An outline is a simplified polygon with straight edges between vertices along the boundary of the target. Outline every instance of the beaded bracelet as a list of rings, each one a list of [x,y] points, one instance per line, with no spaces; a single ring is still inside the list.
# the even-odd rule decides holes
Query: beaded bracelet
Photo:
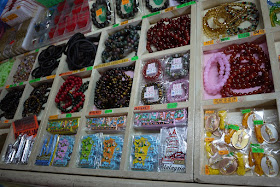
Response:
[[[94,102],[95,106],[99,109],[118,108],[127,107],[129,106],[131,90],[133,81],[133,79],[124,72],[129,71],[133,71],[135,67],[131,66],[128,66],[130,67],[121,67],[106,71],[100,78],[96,83],[95,93],[94,98]]]
[[[0,101],[0,108],[3,113],[0,116],[0,120],[3,116],[4,117],[7,119],[13,119],[15,114],[21,97],[24,90],[24,88],[22,89],[13,90],[9,92],[8,92],[4,98]]]
[[[142,73],[143,77],[147,80],[151,81],[155,81],[158,80],[158,79],[162,72],[161,62],[157,59],[153,59],[148,61],[147,61],[143,68]],[[149,65],[154,64],[152,63],[156,64],[157,68],[156,67],[157,71],[155,75],[147,75],[148,73],[147,74],[147,70],[149,66]]]
[[[141,100],[144,105],[149,105],[158,104],[162,103],[164,98],[165,92],[165,90],[162,84],[160,83],[150,83],[146,84],[142,90],[141,95]],[[158,94],[159,96],[158,100],[154,101],[149,101],[149,99],[147,98],[145,98],[145,94],[147,86],[148,87],[150,87],[153,86],[158,90]]]
[[[170,58],[169,56],[165,67],[165,71],[168,76],[173,79],[176,79],[184,77],[188,75],[189,70],[190,56],[188,52],[187,54],[183,55],[176,54],[171,56]],[[182,63],[182,67],[181,67],[176,68],[174,62],[174,58],[181,58],[182,60],[181,65]],[[180,64],[178,65],[180,66]],[[173,65],[175,66],[172,66]]]
[[[167,101],[168,103],[177,102],[183,102],[187,100],[188,98],[189,85],[188,81],[184,79],[180,79],[180,80],[173,81],[169,87],[167,93]],[[174,93],[174,85],[177,85],[180,84],[181,90],[181,94],[178,94]]]
[[[150,5],[150,1],[152,0],[145,0],[146,6],[150,11],[151,12],[155,12],[166,9],[169,5],[169,0],[165,0],[164,4],[162,5],[164,6],[158,7],[152,7],[154,6]],[[159,5],[163,3],[160,1],[154,1],[155,5],[159,6]]]
[[[35,55],[30,55],[25,57],[21,60],[21,61],[14,76],[13,77],[13,82],[15,83],[27,81],[29,77],[31,71],[34,63],[35,63]]]
[[[112,18],[111,13],[111,6],[110,1],[106,0],[97,0],[95,4],[94,2],[92,5],[91,13],[92,17],[92,21],[94,25],[98,28],[103,28],[109,25],[112,20],[110,19]],[[96,13],[96,11],[99,9],[97,8],[102,9],[102,13],[101,15],[97,16]],[[97,17],[99,17],[100,21],[100,22],[97,21]],[[106,14],[103,17],[102,14]],[[105,7],[105,9],[102,8]],[[103,13],[104,10],[105,13]]]
[[[275,24],[280,25],[280,21],[277,17],[277,15],[280,11],[280,7],[279,7],[273,6],[275,7],[271,7],[270,10],[270,18],[272,27],[274,27],[277,25]]]
[[[124,10],[128,13],[124,14],[121,7],[122,5],[122,0],[116,0],[116,5],[117,15],[122,19],[126,19],[133,18],[138,11],[139,3],[138,1],[134,0],[129,0],[129,3],[124,5],[123,6]]]

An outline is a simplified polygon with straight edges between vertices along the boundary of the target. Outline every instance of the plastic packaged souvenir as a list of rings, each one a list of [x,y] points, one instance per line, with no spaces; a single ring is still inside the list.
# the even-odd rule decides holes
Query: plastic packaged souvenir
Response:
[[[158,160],[159,136],[157,135],[135,135],[133,138],[132,146],[131,161],[131,170],[150,171],[156,171],[158,166]]]
[[[175,172],[182,173],[186,172],[186,161],[187,141],[186,143],[187,135],[187,129],[186,127],[180,128],[182,127],[176,127],[172,128],[162,128],[161,131],[161,146],[159,160],[159,171],[162,172]]]
[[[78,128],[79,124],[79,119],[81,118],[73,118],[69,119],[64,119],[48,121],[47,131],[53,134],[75,134]]]
[[[122,152],[123,144],[123,136],[121,135],[119,136],[103,136],[103,142],[102,147],[103,151],[100,163],[99,168],[106,169],[118,170],[120,166]]]
[[[166,98],[168,103],[179,102],[183,102],[187,100],[188,100],[189,90],[189,82],[187,80],[183,79],[179,79],[169,83],[166,95],[168,96]]]
[[[54,166],[59,166],[64,167],[68,166],[70,160],[74,145],[75,141],[75,136],[64,135],[60,135],[62,136],[59,136],[59,139],[55,149],[55,153],[54,158],[52,164]]]
[[[124,130],[126,125],[126,116],[119,116],[117,117],[107,117],[91,118],[87,118],[86,126],[88,131],[105,131],[103,130],[110,131],[117,131]]]
[[[51,135],[50,137],[46,137],[43,142],[43,144],[39,154],[36,158],[35,165],[46,166],[52,165],[51,164],[54,154],[56,145],[57,145],[58,140],[59,136],[57,135]]]
[[[145,84],[142,88],[141,95],[141,100],[140,105],[148,105],[161,104],[165,102],[165,88],[163,84],[164,83],[158,82],[151,82],[153,83],[149,83]]]
[[[142,6],[142,1],[134,0],[116,0],[115,4],[116,12],[116,23],[119,23],[129,19],[133,19],[139,17],[137,16],[141,16],[142,12],[141,8]]]
[[[115,19],[114,10],[113,4],[111,0],[96,0],[96,2],[92,4],[91,12],[91,16],[94,27],[96,27],[96,29],[99,29],[107,27],[114,24],[115,23]]]
[[[134,127],[137,128],[153,128],[168,127],[182,125],[187,125],[187,109],[178,109],[178,110],[153,112],[137,113],[134,114]]]
[[[142,73],[143,77],[146,82],[154,82],[163,78],[163,70],[162,63],[160,59],[151,59],[144,63],[142,69]]]
[[[164,59],[165,69],[165,73],[168,78],[172,80],[177,79],[183,78],[188,76],[189,74],[190,60],[190,56],[189,52],[185,54],[175,54]]]
[[[102,134],[95,134],[91,135],[83,136],[81,140],[79,155],[78,166],[84,168],[91,168],[95,169],[97,167],[99,160],[100,162],[102,151]]]

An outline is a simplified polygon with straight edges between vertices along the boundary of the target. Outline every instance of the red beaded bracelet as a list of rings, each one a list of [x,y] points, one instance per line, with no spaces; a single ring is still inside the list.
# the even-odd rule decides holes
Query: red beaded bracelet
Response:
[[[152,81],[156,81],[158,79],[162,72],[161,62],[157,59],[154,59],[147,61],[143,68],[142,73],[143,77],[147,80]],[[149,64],[153,64],[151,63],[155,63],[157,67],[157,71],[156,75],[153,76],[147,75],[147,69]]]

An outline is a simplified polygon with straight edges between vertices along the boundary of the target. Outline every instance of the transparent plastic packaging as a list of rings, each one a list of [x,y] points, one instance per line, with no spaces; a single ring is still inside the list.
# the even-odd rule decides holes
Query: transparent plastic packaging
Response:
[[[66,167],[67,167],[71,158],[71,156],[73,149],[75,141],[75,136],[65,135],[60,135],[59,138],[57,145],[56,145],[54,158],[52,164],[53,166]]]
[[[131,170],[146,171],[157,171],[158,165],[159,142],[159,137],[158,133],[153,135],[135,135],[133,136],[132,149],[130,159],[130,166]]]
[[[115,22],[115,15],[114,11],[113,2],[110,0],[96,0],[96,2],[92,4],[91,13],[92,22],[95,28],[95,29],[99,29],[107,27],[113,25]]]
[[[160,82],[153,82],[145,84],[141,88],[141,98],[140,105],[148,105],[161,104],[165,102],[165,92],[166,92],[165,88],[164,83]]]
[[[64,119],[54,120],[48,121],[47,130],[49,132],[53,134],[76,134],[79,124],[80,118],[73,118],[69,119]]]
[[[186,143],[187,135],[187,128],[185,127],[175,127],[171,128],[162,128],[161,131],[161,142],[159,160],[159,171],[162,172],[168,172],[185,173],[186,171],[186,162],[187,142]]]
[[[86,131],[90,133],[92,131],[110,131],[112,132],[121,131],[125,130],[126,124],[126,116],[118,116],[114,117],[107,117],[91,118],[87,118],[86,127]]]
[[[126,20],[133,19],[139,17],[140,17],[143,12],[142,7],[142,1],[134,0],[116,0],[115,4],[116,14],[116,23],[120,23]]]
[[[55,148],[59,139],[59,135],[47,135],[49,136],[45,136],[43,142],[42,147],[39,154],[36,158],[35,165],[46,166],[52,165],[51,164],[55,151]]]
[[[180,110],[164,111],[147,112],[143,113],[135,113],[134,116],[134,127],[137,128],[149,129],[152,128],[169,127],[183,125],[187,125],[188,116],[187,109],[178,109]]]
[[[93,168],[93,169],[97,168],[99,162],[101,158],[102,150],[102,133],[96,133],[98,134],[87,135],[82,137],[81,139],[79,155],[78,161],[78,166],[84,168]]]
[[[180,102],[184,102],[188,100],[189,90],[189,81],[184,79],[179,79],[169,83],[168,86],[166,95],[167,103]]]
[[[163,65],[161,59],[152,59],[142,64],[142,74],[145,82],[155,82],[163,79]]]
[[[99,168],[104,169],[118,170],[120,166],[122,151],[123,146],[123,142],[124,136],[122,135],[110,136],[112,135],[106,135],[108,136],[103,136],[103,141],[102,148],[103,152],[101,158]]]

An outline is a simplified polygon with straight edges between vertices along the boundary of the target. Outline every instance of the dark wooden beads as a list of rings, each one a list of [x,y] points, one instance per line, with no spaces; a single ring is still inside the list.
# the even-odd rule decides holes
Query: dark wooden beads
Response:
[[[4,117],[7,119],[13,119],[15,114],[21,97],[24,90],[23,87],[22,89],[18,89],[12,90],[6,94],[6,95],[0,102],[0,109],[1,109],[3,113],[0,116],[0,120],[3,116]]]
[[[94,25],[98,28],[103,28],[109,25],[112,20],[110,19],[112,18],[110,10],[111,12],[111,6],[110,1],[106,0],[97,0],[95,4],[94,2],[92,5],[91,13],[92,17],[92,21]],[[105,21],[103,22],[102,23],[100,18],[100,23],[98,20],[97,22],[97,17],[96,12],[99,8],[103,8],[101,7],[105,7],[106,12],[104,18],[105,16]],[[102,16],[101,14],[100,16]]]

